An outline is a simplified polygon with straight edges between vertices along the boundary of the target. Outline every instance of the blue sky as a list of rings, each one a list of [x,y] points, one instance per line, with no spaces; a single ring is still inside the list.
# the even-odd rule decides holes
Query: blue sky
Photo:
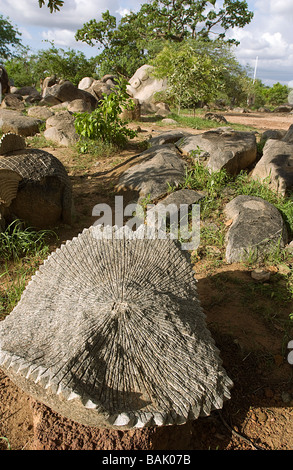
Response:
[[[242,29],[235,29],[228,34],[240,41],[240,45],[235,49],[235,55],[241,64],[250,66],[253,72],[257,63],[257,78],[261,79],[265,84],[271,85],[277,82],[287,84],[293,80],[293,0],[248,0],[250,10],[254,12],[254,17],[251,23]],[[55,45],[65,49],[69,47],[82,51],[89,57],[97,54],[98,50],[75,41],[74,36],[76,31],[86,22],[94,18],[99,20],[102,12],[108,9],[119,18],[125,10],[137,10],[142,2],[138,0],[66,0],[63,8],[58,13],[50,14],[48,9],[44,7],[40,9],[36,0],[0,0],[0,13],[14,24],[22,34],[22,42],[34,51],[48,47],[48,43],[43,40],[54,41]]]

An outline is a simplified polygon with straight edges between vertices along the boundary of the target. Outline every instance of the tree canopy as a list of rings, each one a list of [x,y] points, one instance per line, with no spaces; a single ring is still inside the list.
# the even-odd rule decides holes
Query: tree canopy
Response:
[[[10,47],[21,46],[21,42],[20,38],[21,34],[11,23],[8,18],[4,18],[0,13],[0,60],[2,61],[8,58],[11,54]]]
[[[100,62],[105,67],[126,76],[132,75],[134,71],[150,58],[154,57],[164,46],[165,40],[180,43],[188,39],[201,39],[210,40],[214,38],[225,39],[228,30],[237,26],[242,28],[252,20],[253,13],[248,10],[247,1],[231,0],[224,0],[220,8],[217,0],[154,0],[143,4],[137,13],[131,12],[123,17],[118,25],[116,19],[108,10],[102,14],[102,21],[93,19],[86,23],[76,32],[75,39],[84,42],[91,46],[96,46],[101,49]]]

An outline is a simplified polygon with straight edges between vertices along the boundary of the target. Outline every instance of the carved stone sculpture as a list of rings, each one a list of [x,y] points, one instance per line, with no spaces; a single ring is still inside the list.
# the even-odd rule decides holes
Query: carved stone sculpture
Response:
[[[192,267],[187,257],[174,240],[145,238],[146,226],[142,225],[136,232],[123,228],[92,226],[51,254],[29,283],[18,304],[0,325],[0,368],[24,391],[62,415],[85,425],[121,429],[178,424],[210,414],[213,409],[221,409],[224,400],[229,399],[232,383],[222,366],[218,350],[205,323],[205,316],[200,306]]]
[[[72,196],[70,179],[62,163],[50,153],[42,150],[25,148],[25,139],[15,134],[5,134],[0,141],[0,210],[5,208],[5,217],[18,218],[38,228],[43,228],[53,226],[60,222],[70,224],[72,216]]]

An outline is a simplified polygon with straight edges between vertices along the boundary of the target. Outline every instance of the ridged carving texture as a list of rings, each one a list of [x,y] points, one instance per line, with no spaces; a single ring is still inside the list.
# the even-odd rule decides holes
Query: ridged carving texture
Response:
[[[121,228],[119,240],[114,228],[91,227],[52,253],[31,280],[14,310],[0,325],[0,366],[13,381],[27,392],[59,413],[83,424],[94,426],[123,429],[156,425],[180,424],[203,415],[209,415],[212,410],[221,408],[224,400],[229,399],[232,383],[222,366],[218,351],[206,325],[205,317],[197,297],[196,283],[190,262],[173,239],[144,239],[145,226],[135,233]]]
[[[63,165],[56,157],[45,151],[38,149],[24,149],[22,150],[16,151],[11,155],[0,156],[0,170],[8,170],[13,171],[22,177],[23,180],[39,181],[43,178],[49,176],[56,176],[67,185],[69,186],[69,179],[66,171]]]

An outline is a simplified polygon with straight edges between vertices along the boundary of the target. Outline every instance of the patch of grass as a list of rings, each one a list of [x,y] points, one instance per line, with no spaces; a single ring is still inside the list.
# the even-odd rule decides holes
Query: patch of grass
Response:
[[[48,148],[50,147],[55,148],[59,145],[51,140],[46,139],[42,133],[38,133],[40,134],[35,134],[35,135],[28,138],[26,138],[27,145],[30,147],[35,148]]]
[[[53,236],[55,232],[48,230],[35,230],[31,228],[23,228],[23,225],[21,221],[17,220],[10,224],[4,232],[0,233],[0,247],[1,259],[6,260],[16,260],[25,256],[44,256],[49,252],[48,239]]]
[[[27,282],[34,273],[40,264],[48,256],[50,248],[49,243],[55,233],[48,230],[41,230],[39,231],[28,228],[24,229],[20,221],[16,221],[9,225],[5,232],[0,233],[0,250],[1,258],[0,265],[1,269],[0,278],[0,320],[10,313],[19,301]]]
[[[78,171],[84,171],[89,169],[94,162],[99,159],[103,158],[112,157],[117,153],[118,149],[114,144],[100,140],[93,140],[82,137],[75,145],[73,148],[74,152],[73,159],[73,170]]]
[[[187,127],[200,130],[205,130],[222,127],[230,127],[235,130],[242,131],[248,131],[255,132],[256,130],[254,127],[241,124],[232,123],[228,122],[227,123],[212,121],[214,120],[205,119],[203,115],[197,114],[195,115],[177,114],[173,112],[167,117],[176,121],[180,127]],[[158,123],[158,125],[165,125],[162,123]]]
[[[221,255],[216,248],[223,250],[225,243],[226,226],[224,224],[224,207],[231,200],[239,195],[247,195],[256,196],[261,198],[275,206],[281,213],[288,228],[289,233],[293,234],[293,201],[292,196],[282,196],[273,191],[269,186],[269,181],[262,182],[251,179],[247,173],[243,172],[236,176],[231,176],[224,170],[210,173],[208,169],[200,162],[193,159],[194,163],[187,169],[184,182],[180,185],[180,189],[186,188],[204,192],[205,196],[200,202],[201,222],[215,222],[219,229],[215,231],[208,230],[207,226],[201,229],[201,244],[197,253],[200,258],[209,254],[207,250],[212,245],[212,255],[214,249],[215,258],[219,259]],[[278,244],[269,250],[261,261],[265,264],[278,265],[282,263],[288,263],[290,259],[290,254]],[[257,254],[253,252],[248,253],[243,262],[248,266],[257,266],[258,262]],[[171,190],[175,190],[175,187],[170,187]]]

